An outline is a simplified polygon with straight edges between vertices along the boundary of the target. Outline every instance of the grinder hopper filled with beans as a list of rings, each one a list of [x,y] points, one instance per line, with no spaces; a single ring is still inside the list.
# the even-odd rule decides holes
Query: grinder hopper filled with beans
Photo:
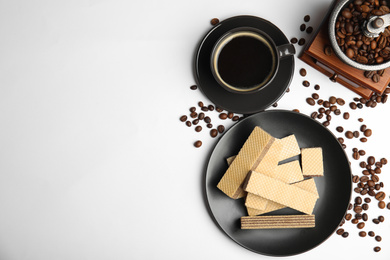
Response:
[[[345,63],[356,68],[367,71],[380,71],[390,66],[390,8],[388,1],[370,0],[343,0],[338,2],[329,18],[329,35],[332,46],[337,56]]]

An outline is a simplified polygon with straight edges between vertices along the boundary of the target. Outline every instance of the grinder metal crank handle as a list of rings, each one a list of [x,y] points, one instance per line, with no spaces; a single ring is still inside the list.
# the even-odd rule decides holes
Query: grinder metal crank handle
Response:
[[[390,24],[390,14],[385,14],[387,15],[377,16],[373,16],[364,22],[362,26],[362,30],[365,36],[370,37],[378,37]]]

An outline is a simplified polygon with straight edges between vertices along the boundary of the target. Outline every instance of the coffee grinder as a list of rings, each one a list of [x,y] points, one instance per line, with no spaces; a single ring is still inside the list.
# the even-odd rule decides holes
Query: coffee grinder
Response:
[[[346,56],[340,49],[337,44],[334,31],[334,25],[338,16],[342,12],[343,8],[353,1],[347,0],[342,0],[338,1],[334,0],[328,12],[322,22],[319,28],[308,42],[305,48],[298,57],[303,61],[327,76],[333,82],[337,82],[358,94],[364,98],[369,99],[374,92],[381,96],[390,82],[390,69],[384,69],[390,66],[390,60],[379,65],[363,65],[353,61]],[[390,14],[388,15],[366,17],[368,21],[364,21],[361,29],[366,36],[375,38],[379,36],[379,32],[383,31],[386,27],[390,25]],[[378,71],[383,70],[379,82],[374,82],[371,78],[367,78],[363,73],[367,71]]]

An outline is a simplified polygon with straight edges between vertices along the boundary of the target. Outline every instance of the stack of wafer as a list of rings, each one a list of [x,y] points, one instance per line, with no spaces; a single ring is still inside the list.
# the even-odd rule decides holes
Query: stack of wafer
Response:
[[[322,147],[316,147],[300,148],[294,134],[280,139],[275,138],[259,127],[255,127],[237,155],[227,158],[229,166],[219,183],[217,187],[232,199],[244,198],[249,217],[241,217],[242,229],[269,228],[306,228],[315,226],[313,210],[319,196],[313,177],[323,176],[323,170]],[[260,215],[274,211],[285,207],[289,207],[302,213],[294,217],[280,215],[277,217],[271,218]],[[291,158],[300,154],[301,160],[291,160]],[[288,158],[290,162],[282,162]]]

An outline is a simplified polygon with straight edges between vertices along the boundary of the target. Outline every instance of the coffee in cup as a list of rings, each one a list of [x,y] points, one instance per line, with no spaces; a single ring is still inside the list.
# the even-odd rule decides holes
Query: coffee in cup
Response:
[[[295,48],[290,44],[283,45],[283,47],[277,47],[269,36],[257,29],[248,27],[240,27],[232,30],[223,35],[214,46],[211,58],[211,69],[214,77],[220,85],[229,91],[237,93],[251,93],[259,90],[270,84],[275,76],[279,66],[279,60],[283,57],[295,54]]]

